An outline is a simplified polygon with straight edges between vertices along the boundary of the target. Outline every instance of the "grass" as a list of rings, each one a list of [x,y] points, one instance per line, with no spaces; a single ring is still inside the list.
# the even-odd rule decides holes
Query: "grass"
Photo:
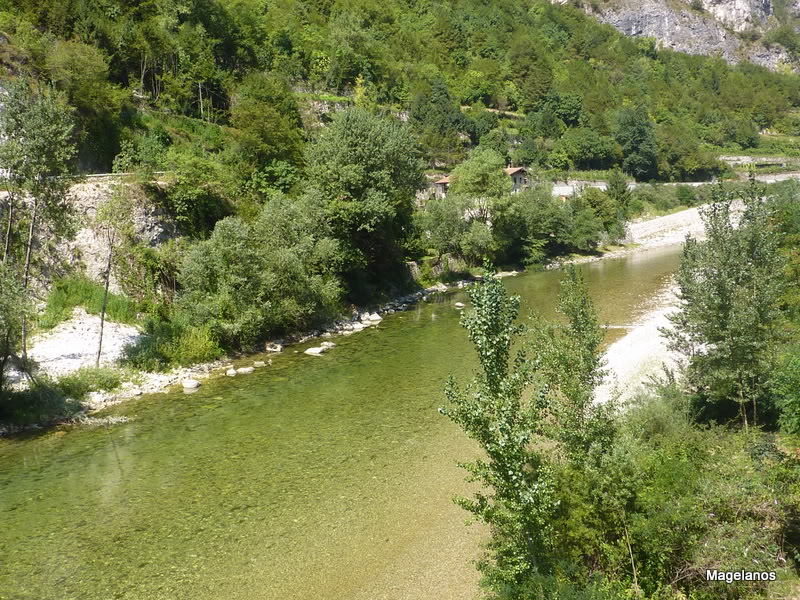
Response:
[[[122,382],[122,375],[119,370],[108,367],[84,367],[72,373],[62,377],[53,386],[61,391],[65,397],[75,400],[84,400],[90,392],[100,391],[111,391],[119,387]]]
[[[48,295],[45,309],[39,318],[38,325],[40,329],[47,330],[70,318],[74,309],[79,306],[83,307],[91,314],[101,314],[104,290],[101,285],[82,275],[72,275],[56,282]],[[134,324],[138,322],[139,307],[136,302],[124,296],[109,292],[106,314],[106,318],[110,321],[129,324]]]

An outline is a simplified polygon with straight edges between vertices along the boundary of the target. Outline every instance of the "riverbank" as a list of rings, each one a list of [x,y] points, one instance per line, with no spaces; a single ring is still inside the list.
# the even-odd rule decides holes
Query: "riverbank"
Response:
[[[675,288],[670,288],[652,299],[652,308],[634,323],[625,328],[630,330],[620,339],[610,345],[604,355],[607,373],[602,384],[596,389],[595,398],[596,403],[605,403],[612,399],[624,403],[632,399],[650,379],[663,373],[665,368],[671,369],[677,365],[677,357],[667,348],[667,341],[661,333],[661,329],[670,327],[669,315],[675,312],[678,301]]]
[[[159,373],[142,372],[130,377],[116,390],[109,392],[92,392],[84,402],[83,409],[75,418],[81,419],[94,412],[144,394],[165,393],[192,381],[202,385],[203,380],[213,376],[244,376],[259,368],[269,368],[269,362],[264,356],[244,355]],[[43,372],[52,377],[57,377],[94,364],[93,350],[96,346],[96,334],[92,336],[92,330],[99,330],[99,319],[80,310],[71,320],[40,338],[35,338],[30,351],[31,356],[45,358],[40,363]],[[700,238],[704,233],[698,207],[644,221],[634,221],[628,225],[625,247],[591,257],[577,257],[566,262],[577,263],[592,262],[682,243],[687,234]],[[337,336],[347,336],[378,326],[384,315],[407,310],[418,302],[425,302],[431,295],[461,289],[472,283],[465,280],[449,286],[441,283],[402,297],[370,310],[355,311],[350,319],[342,319],[322,329],[303,333],[287,339],[270,342],[264,346],[268,350],[294,351],[285,348],[317,339],[329,342]],[[136,333],[129,327],[107,323],[104,335],[104,351],[101,363],[112,364],[122,356],[122,348],[136,339]],[[498,273],[502,277],[517,275],[517,271]],[[630,358],[619,358],[620,365]],[[620,378],[624,370],[615,370]]]

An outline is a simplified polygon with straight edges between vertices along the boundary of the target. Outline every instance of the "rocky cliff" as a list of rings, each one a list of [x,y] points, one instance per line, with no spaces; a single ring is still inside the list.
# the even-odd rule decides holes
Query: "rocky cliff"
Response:
[[[731,64],[747,60],[774,70],[787,69],[800,71],[800,62],[780,45],[766,43],[764,39],[769,32],[782,24],[793,22],[800,13],[800,0],[790,0],[777,12],[772,0],[618,0],[586,2],[575,0],[576,5],[602,22],[610,24],[627,35],[652,37],[656,39],[660,47],[693,54],[719,56]]]

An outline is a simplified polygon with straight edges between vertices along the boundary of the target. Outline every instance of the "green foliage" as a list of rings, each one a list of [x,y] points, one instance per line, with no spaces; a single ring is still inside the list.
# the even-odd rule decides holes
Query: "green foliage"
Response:
[[[618,128],[615,136],[625,157],[622,163],[623,170],[633,176],[638,180],[649,180],[655,178],[657,174],[657,142],[654,124],[648,115],[644,107],[640,106],[634,109],[625,108],[620,111],[618,117]]]
[[[800,434],[800,356],[797,348],[791,348],[779,361],[776,366],[771,387],[779,413],[779,424],[782,431],[791,434]]]
[[[478,148],[470,155],[469,159],[458,166],[450,176],[451,185],[447,193],[457,195],[476,200],[483,199],[495,199],[511,193],[512,182],[504,171],[505,163],[502,155],[491,149],[484,149]]]
[[[221,168],[218,164],[205,158],[173,151],[167,153],[167,162],[171,169],[171,174],[165,190],[157,186],[152,186],[151,190],[178,224],[184,234],[195,237],[205,237],[213,228],[216,222],[230,214],[230,206],[216,184],[219,178],[212,175]]]
[[[236,217],[228,218],[218,223],[209,239],[194,245],[188,252],[181,266],[179,280],[183,288],[177,302],[178,311],[195,325],[208,327],[214,338],[225,348],[238,349],[251,347],[271,334],[309,327],[333,316],[339,307],[341,288],[334,272],[338,255],[338,244],[327,235],[320,214],[309,206],[276,195],[265,205],[256,221],[249,224]]]
[[[507,297],[503,284],[492,276],[494,272],[489,268],[485,282],[471,289],[469,294],[473,308],[461,318],[478,355],[482,370],[467,388],[461,389],[451,377],[446,388],[448,406],[442,412],[465,430],[468,436],[477,441],[487,458],[477,460],[466,465],[471,480],[478,481],[486,490],[477,493],[474,500],[459,498],[457,503],[493,528],[490,550],[490,560],[481,564],[481,569],[496,590],[520,582],[526,575],[544,568],[551,535],[551,517],[556,507],[550,467],[534,441],[541,431],[543,407],[541,393],[530,393],[531,370],[523,352],[512,359],[513,346],[524,329],[514,323],[519,311],[519,297]]]
[[[403,243],[410,236],[413,200],[422,180],[422,168],[417,145],[408,127],[388,117],[377,116],[355,107],[337,114],[332,123],[309,148],[307,158],[308,196],[311,204],[321,210],[320,218],[329,225],[334,238],[338,240],[344,254],[343,271],[353,288],[374,285],[386,279],[399,269],[403,259]]]
[[[89,314],[100,314],[102,308],[104,291],[103,286],[82,275],[72,275],[54,282],[48,294],[45,307],[38,319],[38,326],[42,329],[49,329],[70,318],[74,309],[79,306],[84,307]],[[110,292],[106,309],[106,318],[111,321],[132,324],[138,322],[139,307],[136,302],[125,296]]]
[[[122,377],[118,370],[107,367],[84,367],[68,375],[63,376],[55,383],[55,387],[67,398],[75,400],[84,400],[90,392],[101,391],[111,391],[119,387],[122,381]]]
[[[0,261],[0,394],[3,390],[5,381],[5,370],[12,356],[14,356],[21,338],[22,321],[30,309],[28,296],[12,269]]]
[[[613,169],[608,179],[606,192],[610,199],[619,209],[624,219],[630,215],[630,209],[631,193],[629,188],[627,179],[620,169]]]
[[[56,422],[74,416],[80,409],[79,401],[68,398],[57,388],[46,382],[34,383],[31,388],[21,391],[0,389],[0,423],[17,426]]]
[[[784,261],[779,252],[777,239],[770,224],[770,209],[760,198],[761,193],[754,182],[743,199],[745,206],[737,227],[733,225],[731,212],[732,194],[720,188],[716,192],[713,204],[702,212],[707,242],[687,239],[677,277],[681,310],[671,318],[674,328],[666,331],[671,347],[688,357],[687,381],[707,418],[729,418],[738,413],[746,426],[750,414],[753,421],[759,420],[758,401],[764,398],[777,333],[776,324],[780,315],[778,304],[785,284],[782,274]]]
[[[175,366],[183,366],[212,361],[222,356],[223,352],[208,325],[192,325],[178,315],[171,320],[167,321],[156,318],[149,319],[145,324],[145,334],[137,340],[136,344],[125,348],[125,355],[122,362],[127,366],[146,371],[163,371]]]
[[[259,73],[248,76],[237,89],[233,97],[231,109],[231,123],[237,130],[237,149],[239,168],[243,170],[243,178],[260,174],[267,183],[277,184],[287,190],[286,182],[281,180],[278,169],[281,164],[294,169],[301,165],[303,152],[302,123],[296,101],[287,83],[278,77]]]

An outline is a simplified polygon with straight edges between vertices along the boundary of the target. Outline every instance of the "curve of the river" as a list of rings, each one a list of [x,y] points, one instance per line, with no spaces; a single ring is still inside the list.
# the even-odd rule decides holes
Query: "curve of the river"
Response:
[[[106,413],[131,417],[131,422],[106,428],[66,427],[34,436],[0,441],[0,600],[214,599],[285,600],[470,599],[478,594],[475,566],[485,532],[478,526],[465,526],[466,514],[452,503],[452,496],[470,492],[456,461],[472,458],[477,449],[436,410],[443,403],[442,385],[450,373],[465,381],[476,364],[454,304],[468,301],[462,292],[433,299],[410,311],[387,316],[380,326],[352,336],[336,338],[337,348],[320,358],[290,350],[275,358],[273,366],[250,376],[212,380],[191,396],[180,393],[139,398]],[[649,308],[647,300],[663,289],[678,263],[679,248],[667,248],[581,265],[604,324],[626,325]],[[551,316],[561,273],[552,270],[504,280],[511,291],[520,294],[527,306]],[[625,332],[609,328],[609,336]]]

